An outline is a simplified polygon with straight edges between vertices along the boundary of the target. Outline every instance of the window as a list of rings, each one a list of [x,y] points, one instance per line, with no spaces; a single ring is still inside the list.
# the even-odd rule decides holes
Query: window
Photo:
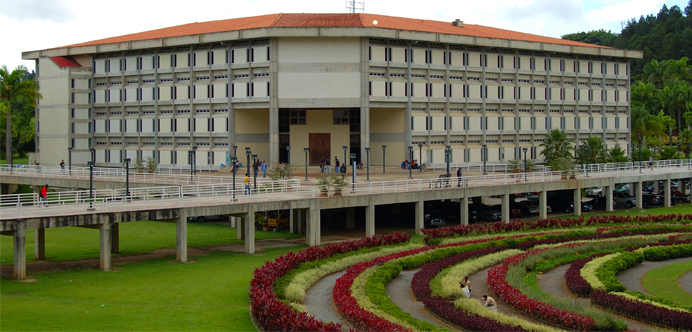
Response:
[[[547,130],[551,130],[552,128],[552,118],[550,117],[546,117],[545,120],[545,129]]]
[[[593,129],[593,118],[590,117],[589,120],[589,129]]]
[[[563,72],[565,71],[565,61],[564,59],[560,59],[560,71]]]
[[[533,56],[531,59],[530,57],[530,70],[536,70],[536,66],[535,61],[536,60]]]
[[[75,79],[71,79],[71,88],[75,88]]]
[[[342,125],[349,125],[350,123],[349,118],[350,120],[349,114],[349,110],[334,110],[333,113],[333,124],[337,125],[341,124]]]
[[[591,62],[588,62],[588,68],[587,72],[590,74],[593,73],[593,62],[589,61]]]
[[[535,117],[531,117],[531,129],[534,130],[536,129],[536,119]]]
[[[498,68],[504,68],[504,59],[503,55],[498,55],[497,58]]]
[[[513,68],[516,69],[521,69],[521,57],[517,56],[514,57],[514,61]]]
[[[504,87],[502,86],[498,86],[498,98],[503,99],[504,99]]]
[[[468,130],[468,129],[470,126],[470,121],[469,117],[464,117],[463,120],[463,130]]]
[[[504,130],[504,119],[505,118],[502,117],[498,118],[498,130]]]
[[[615,129],[620,129],[620,119],[621,118],[617,117],[615,119]]]
[[[432,117],[428,116],[426,116],[426,130],[433,130],[432,127]]]
[[[565,130],[566,128],[566,119],[565,117],[561,117],[560,120],[560,129]]]
[[[465,54],[464,52],[462,56],[463,62],[463,66],[468,66],[469,62],[469,54],[465,52]]]
[[[536,89],[535,87],[531,87],[530,90],[530,99],[534,100],[536,97]]]

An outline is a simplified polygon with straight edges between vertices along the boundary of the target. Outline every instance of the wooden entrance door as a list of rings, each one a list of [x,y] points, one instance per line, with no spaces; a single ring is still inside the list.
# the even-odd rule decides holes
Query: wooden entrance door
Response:
[[[328,159],[330,155],[330,148],[331,140],[330,133],[309,133],[309,165],[314,166],[320,165],[321,158]]]

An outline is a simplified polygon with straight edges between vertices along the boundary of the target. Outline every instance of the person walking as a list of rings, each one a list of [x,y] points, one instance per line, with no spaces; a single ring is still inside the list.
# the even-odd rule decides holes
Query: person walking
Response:
[[[462,177],[462,172],[460,166],[457,170],[456,174],[458,179],[458,187],[461,187]]]
[[[324,158],[321,158],[320,161],[320,173],[324,173],[324,167],[325,165]]]
[[[340,168],[340,163],[337,157],[335,155],[335,171],[338,172],[339,172]]]
[[[649,159],[649,162],[651,170],[653,171],[654,157],[652,154]]]
[[[244,181],[244,185],[245,189],[247,195],[250,195],[250,181],[248,173],[245,173]]]
[[[262,161],[261,165],[262,175],[263,178],[266,178],[266,161]]]
[[[61,173],[64,174],[65,174],[65,163],[64,159],[63,159],[60,164],[61,169]]]
[[[39,195],[40,205],[42,206],[46,206],[48,205],[47,200],[47,194],[48,186],[47,184],[41,188],[40,191]]]
[[[468,276],[465,276],[463,280],[460,282],[460,286],[466,298],[470,298],[470,290],[471,292],[470,286],[471,284],[469,278],[468,280]]]
[[[325,170],[328,176],[329,175],[331,174],[330,164],[330,162],[329,158],[326,158],[325,161]]]
[[[483,295],[482,297],[484,301],[484,305],[494,312],[497,312],[497,305],[494,299],[486,295]]]
[[[340,172],[342,175],[342,179],[345,179],[346,173],[347,169],[346,171],[346,166],[345,164],[341,164],[340,168]]]

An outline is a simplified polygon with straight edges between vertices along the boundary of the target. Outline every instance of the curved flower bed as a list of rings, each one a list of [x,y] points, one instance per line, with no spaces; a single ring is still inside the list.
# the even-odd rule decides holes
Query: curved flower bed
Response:
[[[662,307],[636,300],[625,298],[621,296],[597,290],[595,290],[590,294],[591,303],[597,306],[607,309],[636,320],[648,322],[656,325],[669,327],[684,331],[688,331],[692,330],[692,313],[675,310]]]
[[[581,297],[589,297],[589,296],[593,290],[592,286],[582,277],[580,272],[585,264],[596,258],[602,257],[609,254],[607,253],[603,253],[599,254],[595,254],[587,258],[581,259],[576,261],[572,263],[565,273],[564,277],[566,282],[567,287],[570,292],[576,296]]]
[[[312,247],[296,253],[289,253],[270,262],[254,271],[250,287],[250,302],[252,315],[255,320],[264,330],[275,331],[341,331],[341,324],[324,323],[305,313],[300,313],[291,309],[289,305],[279,300],[273,290],[274,283],[282,276],[301,263],[326,258],[338,254],[360,249],[406,242],[410,240],[410,234],[392,233],[385,235],[381,235],[319,247]]]
[[[457,308],[452,302],[449,302],[440,297],[429,297],[422,300],[426,308],[427,308],[441,318],[457,326],[460,326],[469,331],[527,331],[519,326],[512,326],[507,324],[503,324],[481,316],[473,314],[469,314],[461,309]]]

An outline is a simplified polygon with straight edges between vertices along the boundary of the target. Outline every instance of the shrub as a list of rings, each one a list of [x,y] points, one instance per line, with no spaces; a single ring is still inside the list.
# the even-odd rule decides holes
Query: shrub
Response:
[[[682,245],[661,246],[644,250],[644,259],[651,261],[658,261],[676,258],[692,256],[692,244],[680,244]]]
[[[618,295],[597,290],[594,290],[590,296],[591,302],[593,304],[639,321],[644,321],[661,326],[668,327],[685,331],[689,331],[692,326],[692,313],[665,308],[640,301],[632,299],[628,299]]]
[[[607,261],[596,270],[596,275],[597,277],[605,287],[605,290],[610,292],[617,291],[625,291],[626,287],[620,283],[616,276],[617,273],[621,271],[641,264],[645,258],[641,253],[634,251],[636,252],[625,252]]]
[[[581,276],[580,272],[586,263],[596,258],[601,257],[607,255],[607,253],[603,253],[599,254],[595,254],[587,258],[581,259],[573,262],[567,270],[564,277],[566,282],[566,286],[571,293],[579,297],[589,297],[589,296],[593,289],[589,283]]]

